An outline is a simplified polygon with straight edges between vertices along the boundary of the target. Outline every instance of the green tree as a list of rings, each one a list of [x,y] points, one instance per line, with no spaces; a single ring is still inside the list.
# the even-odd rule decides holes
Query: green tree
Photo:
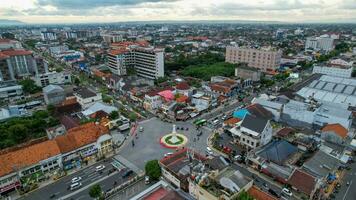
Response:
[[[33,80],[29,79],[25,79],[20,81],[19,82],[19,83],[22,87],[25,93],[28,93],[33,94],[38,92],[41,91],[41,87],[37,86]]]
[[[137,120],[137,116],[138,117],[136,113],[132,112],[130,114],[129,112],[128,118],[131,120],[129,121],[133,121],[132,122]]]
[[[47,110],[50,115],[54,115],[56,107],[55,109],[55,106],[53,104],[49,104],[47,107]]]
[[[89,192],[90,197],[98,199],[102,198],[102,190],[100,185],[98,184],[93,185],[90,189]]]
[[[75,77],[74,80],[74,84],[78,86],[79,86],[80,82],[80,79],[77,77]]]
[[[119,115],[118,111],[113,111],[109,114],[109,118],[112,120],[116,119],[120,116]]]
[[[25,125],[21,124],[17,124],[10,127],[9,126],[8,132],[13,138],[16,142],[17,143],[21,143],[25,141],[28,137],[29,133],[29,130]]]
[[[151,180],[158,180],[160,178],[161,174],[161,169],[159,165],[158,160],[151,160],[147,162],[145,166],[145,171],[146,175],[150,177]]]

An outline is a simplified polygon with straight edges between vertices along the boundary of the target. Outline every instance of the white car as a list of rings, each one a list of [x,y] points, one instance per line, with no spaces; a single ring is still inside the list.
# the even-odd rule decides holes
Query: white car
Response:
[[[80,177],[75,177],[73,178],[72,178],[71,182],[74,183],[78,182],[83,179]]]
[[[293,196],[292,192],[288,189],[287,188],[283,188],[282,190],[282,194],[284,194],[290,197]]]
[[[214,155],[214,154],[211,148],[210,147],[206,147],[206,153],[209,155]]]
[[[165,154],[164,153],[164,157],[167,157],[172,155],[174,154],[170,152]]]
[[[79,182],[77,182],[70,185],[70,190],[74,190],[79,188],[83,185]]]
[[[105,166],[104,165],[100,165],[96,167],[96,172],[103,171],[101,170],[105,169]]]

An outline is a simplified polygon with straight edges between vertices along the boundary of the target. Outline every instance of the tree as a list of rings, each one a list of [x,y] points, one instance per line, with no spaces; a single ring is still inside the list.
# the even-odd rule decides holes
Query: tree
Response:
[[[11,134],[16,142],[18,143],[22,143],[23,142],[27,139],[29,131],[29,130],[25,125],[21,124],[17,124],[12,126],[8,129],[9,134]]]
[[[75,85],[79,86],[80,82],[80,79],[77,77],[75,77],[74,82]]]
[[[89,192],[90,197],[94,198],[99,199],[102,197],[102,190],[100,185],[98,184],[93,185],[90,189]]]
[[[159,165],[158,160],[150,160],[152,161],[148,161],[145,166],[145,171],[146,175],[150,177],[151,180],[158,180],[160,178],[161,174],[161,169]]]
[[[120,116],[119,115],[118,111],[113,111],[109,114],[109,118],[112,120],[116,119]]]
[[[54,115],[56,107],[55,109],[55,106],[53,104],[49,104],[47,107],[47,110],[50,115]]]
[[[22,87],[23,88],[24,92],[32,94],[36,93],[40,91],[41,91],[41,87],[37,86],[33,80],[29,79],[26,79],[19,81],[19,83]]]

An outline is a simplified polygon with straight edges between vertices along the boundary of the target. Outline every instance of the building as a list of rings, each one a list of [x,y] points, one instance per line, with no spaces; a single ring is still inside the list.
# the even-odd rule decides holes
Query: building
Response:
[[[48,48],[49,51],[52,56],[55,56],[61,54],[63,52],[65,52],[69,50],[68,46],[64,45],[59,45],[55,46],[52,46]]]
[[[24,50],[20,49],[7,49],[9,50],[4,50],[0,51],[0,79],[5,80],[14,80],[18,78],[20,78],[32,76],[36,74],[37,73],[37,69],[36,62],[31,51]]]
[[[320,51],[329,52],[334,49],[334,39],[330,37],[327,35],[321,35],[323,36],[315,37],[308,37],[305,44],[305,51],[312,50]]]
[[[260,81],[261,76],[261,72],[259,71],[255,68],[244,66],[237,66],[239,67],[235,68],[235,76],[241,79],[248,80],[250,80],[254,82],[259,81]]]
[[[127,68],[133,67],[139,76],[144,77],[150,79],[156,79],[164,76],[164,55],[163,57],[164,52],[162,49],[152,48],[148,48],[140,47],[132,45],[126,48],[122,48],[116,49],[111,50],[108,55],[108,66],[112,73],[118,75],[127,75]]]
[[[123,38],[121,34],[101,34],[102,37],[105,42],[109,44],[118,42],[122,42],[123,40]]]
[[[353,62],[351,61],[349,62],[339,58],[340,59],[335,59],[331,60],[327,63],[323,65],[314,65],[313,69],[313,73],[317,73],[335,77],[347,78],[351,78],[353,69]]]
[[[88,117],[95,113],[99,111],[106,113],[106,115],[108,115],[112,112],[114,111],[118,111],[118,109],[116,107],[112,106],[110,106],[101,102],[97,102],[95,103],[87,108],[87,109],[82,112],[84,116]]]
[[[189,190],[189,184],[188,179],[191,175],[190,170],[191,166],[196,166],[200,164],[207,159],[205,157],[189,149],[185,148],[174,153],[174,154],[164,158],[160,160],[160,164],[162,172],[162,176],[170,183],[176,187],[181,189],[184,191],[188,192]]]
[[[221,82],[217,82],[210,84],[210,88],[212,92],[216,93],[225,97],[231,97],[237,94],[240,88],[238,82],[234,80],[230,79],[228,79]]]
[[[22,46],[20,42],[15,40],[5,39],[0,39],[0,52],[1,50],[12,49],[22,49]]]
[[[338,144],[343,144],[345,143],[348,136],[349,131],[346,128],[339,124],[328,124],[322,128],[320,134],[321,134],[321,138],[326,141]]]
[[[51,140],[44,138],[29,142],[15,147],[0,151],[0,195],[5,192],[8,192],[17,188],[21,187],[20,178],[30,178],[34,173],[38,173],[43,176],[58,169],[68,170],[75,167],[79,168],[84,161],[98,158],[111,152],[112,150],[112,138],[108,133],[108,129],[105,127],[91,122],[72,129],[70,130],[64,135],[59,136]]]
[[[48,41],[57,40],[57,34],[54,32],[47,31],[45,32],[41,32],[41,37],[42,41]]]
[[[66,98],[65,92],[63,88],[57,85],[49,85],[43,88],[43,93],[45,101],[47,105],[54,105],[59,104],[65,100]]]
[[[147,110],[155,110],[161,108],[163,102],[161,96],[156,92],[152,92],[145,94],[144,98],[143,107]]]
[[[308,199],[312,199],[311,198],[315,192],[318,186],[318,180],[313,176],[299,169],[295,169],[288,181],[288,184],[291,185],[292,189],[303,193],[308,196]]]
[[[16,99],[21,99],[23,96],[23,90],[21,85],[18,85],[14,82],[0,82],[0,99],[7,99],[11,98]]]
[[[255,117],[257,116],[247,114],[244,118],[239,128],[235,133],[234,131],[234,136],[236,136],[239,143],[244,146],[248,149],[255,149],[256,147],[263,146],[270,142],[272,138],[272,127],[270,123],[270,120],[263,118]]]
[[[356,85],[356,80],[351,78],[346,78],[336,77],[324,75],[319,78],[313,81],[307,85],[296,92],[297,95],[305,100],[314,99],[322,103],[325,102],[329,102],[342,105],[342,107],[356,106],[356,95],[355,91]]]
[[[84,30],[79,30],[75,31],[67,31],[66,34],[66,38],[69,39],[79,39],[86,38],[88,36],[88,32]]]
[[[353,72],[353,68],[352,66],[346,67],[341,67],[323,65],[323,66],[318,65],[314,65],[313,68],[313,73],[317,73],[326,75],[331,76],[345,78],[351,78],[352,72]]]
[[[97,102],[101,102],[102,101],[102,97],[101,93],[96,93],[86,88],[81,88],[75,93],[74,94],[74,95],[77,99],[78,103],[80,104],[83,109],[85,109],[89,107]]]
[[[190,184],[190,193],[195,199],[200,200],[231,200],[235,199],[239,195],[241,191],[247,191],[251,188],[253,184],[253,180],[245,176],[238,170],[233,169],[228,166],[220,171],[207,173],[200,177],[196,177]]]
[[[338,159],[322,151],[318,151],[313,157],[308,160],[303,164],[302,169],[309,174],[319,179],[323,179],[327,177],[330,174],[334,174],[340,165],[341,164]]]
[[[57,85],[71,83],[71,75],[67,72],[58,72],[52,71],[54,72],[49,72],[41,74],[37,74],[34,78],[35,82],[37,86],[43,87],[54,84]]]
[[[261,48],[262,49],[257,49],[241,47],[231,46],[227,46],[226,49],[226,54],[225,61],[229,63],[245,63],[250,67],[255,68],[263,72],[275,72],[278,67],[279,67],[281,59],[282,53],[280,50],[265,49]]]

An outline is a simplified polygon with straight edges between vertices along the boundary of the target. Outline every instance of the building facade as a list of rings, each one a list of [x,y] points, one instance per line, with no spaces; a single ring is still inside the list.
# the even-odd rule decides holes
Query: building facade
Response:
[[[108,66],[112,73],[119,75],[127,75],[127,67],[133,67],[136,71],[138,76],[144,77],[150,79],[156,79],[164,76],[164,51],[161,49],[152,48],[134,47],[130,47],[126,49],[115,49],[111,51],[108,55]]]
[[[281,59],[282,53],[282,52],[278,50],[266,49],[257,49],[240,47],[232,46],[227,46],[226,49],[226,54],[225,61],[229,63],[246,63],[250,67],[255,68],[264,72],[273,72],[279,67]]]
[[[323,35],[322,36],[316,37],[308,37],[305,44],[305,50],[319,50],[327,52],[329,52],[334,49],[334,39],[329,37],[330,36]]]

